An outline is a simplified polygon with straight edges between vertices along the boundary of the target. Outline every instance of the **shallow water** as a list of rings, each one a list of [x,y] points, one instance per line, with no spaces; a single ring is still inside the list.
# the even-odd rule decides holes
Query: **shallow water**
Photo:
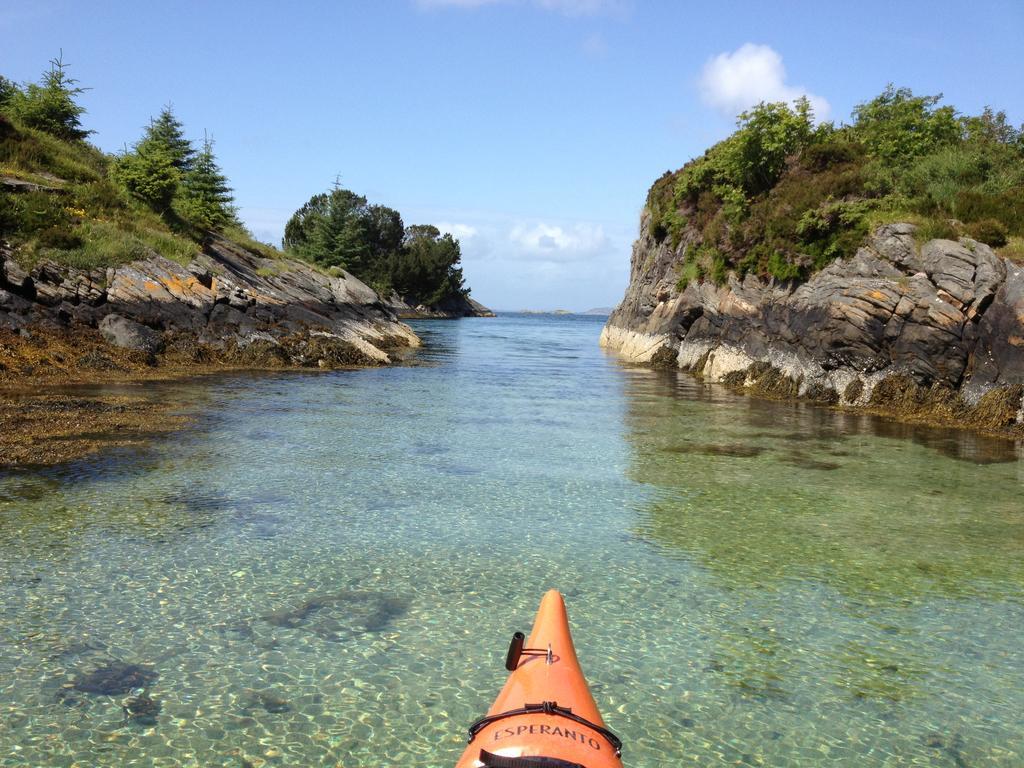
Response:
[[[329,374],[228,378],[161,386],[197,417],[195,429],[139,450],[53,470],[0,477],[0,765],[451,766],[462,750],[464,728],[487,708],[504,679],[503,654],[511,631],[528,628],[542,591],[554,586],[566,593],[578,651],[608,725],[626,741],[626,765],[1023,766],[1024,758],[1024,461],[1012,443],[740,397],[678,374],[623,367],[597,349],[601,318],[503,316],[498,319],[417,323],[427,345],[409,367]],[[131,684],[153,675],[146,694],[161,705],[154,724],[124,718]]]

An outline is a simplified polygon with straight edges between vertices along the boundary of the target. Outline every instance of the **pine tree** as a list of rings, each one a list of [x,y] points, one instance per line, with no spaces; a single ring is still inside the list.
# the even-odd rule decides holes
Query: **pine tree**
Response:
[[[85,108],[75,102],[75,97],[87,90],[76,86],[77,80],[68,75],[61,55],[50,61],[50,70],[44,74],[40,83],[27,84],[24,89],[11,92],[7,95],[15,114],[29,127],[44,131],[67,141],[83,140],[92,132],[82,129],[80,117],[85,113]]]
[[[194,224],[202,229],[219,230],[238,223],[237,213],[231,189],[213,154],[213,142],[209,137],[204,137],[203,147],[195,156],[191,163],[191,167],[184,176],[182,192],[184,215]]]
[[[10,105],[21,92],[21,89],[12,81],[0,75],[0,109]]]
[[[174,164],[174,159],[163,144],[144,137],[132,150],[119,156],[112,169],[112,177],[130,193],[144,202],[158,212],[163,213],[169,208],[174,197],[178,190],[181,174]]]
[[[191,142],[184,136],[184,127],[174,114],[172,105],[168,104],[161,111],[158,117],[150,120],[150,125],[146,128],[145,139],[163,146],[170,157],[175,168],[184,173],[188,171],[196,155],[196,151]]]

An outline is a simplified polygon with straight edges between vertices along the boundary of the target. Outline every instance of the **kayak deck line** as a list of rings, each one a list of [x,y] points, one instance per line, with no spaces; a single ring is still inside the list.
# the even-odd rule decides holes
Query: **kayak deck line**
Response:
[[[576,655],[563,598],[557,590],[549,590],[543,597],[528,640],[520,631],[513,635],[505,661],[509,675],[502,689],[486,714],[469,727],[469,743],[455,768],[621,768],[622,742],[605,724],[590,691]]]
[[[510,758],[493,754],[481,749],[480,760],[483,768],[587,768],[581,764],[568,762],[558,759],[546,758],[516,757]]]
[[[612,746],[615,751],[616,756],[621,756],[622,743],[618,736],[602,725],[595,724],[573,713],[570,707],[560,707],[555,701],[547,701],[537,704],[526,704],[520,708],[482,717],[469,727],[469,742],[472,743],[478,733],[489,725],[500,720],[520,715],[540,713],[561,716],[585,726],[601,734]]]

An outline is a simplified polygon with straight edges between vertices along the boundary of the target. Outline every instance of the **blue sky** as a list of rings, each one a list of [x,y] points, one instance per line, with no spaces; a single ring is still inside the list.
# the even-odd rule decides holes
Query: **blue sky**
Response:
[[[608,306],[620,300],[628,278],[629,256],[646,190],[664,170],[674,169],[731,131],[735,112],[761,99],[788,99],[805,92],[831,120],[847,120],[854,105],[875,95],[890,81],[922,93],[945,93],[946,101],[969,113],[988,105],[1005,110],[1016,125],[1024,121],[1024,72],[1020,59],[1024,31],[1024,2],[706,2],[622,0],[379,0],[375,2],[84,2],[67,0],[4,0],[0,10],[0,73],[16,81],[35,80],[60,48],[81,84],[92,88],[82,98],[96,145],[113,152],[136,140],[149,117],[170,101],[193,138],[210,132],[247,224],[263,240],[278,241],[289,214],[340,175],[343,185],[401,211],[406,223],[434,223],[461,237],[466,276],[476,298],[498,309]]]

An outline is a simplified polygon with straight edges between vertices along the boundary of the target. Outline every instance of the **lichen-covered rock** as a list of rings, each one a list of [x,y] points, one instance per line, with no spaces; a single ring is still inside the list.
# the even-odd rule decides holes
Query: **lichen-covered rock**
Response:
[[[695,281],[678,290],[675,277],[684,252],[696,235],[688,232],[676,250],[655,242],[648,232],[645,217],[633,252],[630,283],[623,301],[610,316],[600,342],[632,361],[647,362],[666,347],[676,351],[678,365],[714,381],[733,380],[756,363],[764,363],[793,381],[800,396],[852,404],[869,404],[873,387],[891,376],[905,376],[922,388],[937,387],[960,394],[971,405],[993,388],[1024,384],[1024,270],[996,255],[988,246],[973,240],[933,240],[918,246],[913,225],[902,223],[879,227],[852,258],[837,260],[802,284],[763,280],[748,274],[741,282],[732,276],[724,286]]]
[[[307,263],[284,259],[269,259],[225,239],[213,236],[202,252],[187,266],[153,254],[142,260],[108,269],[82,270],[43,260],[28,270],[19,265],[11,253],[0,248],[0,328],[14,329],[38,323],[54,327],[88,326],[98,328],[112,344],[153,353],[159,350],[163,338],[170,344],[201,345],[226,352],[229,359],[258,333],[277,348],[260,356],[287,365],[385,364],[395,348],[418,346],[418,337],[389,310],[372,289],[348,273],[329,275]],[[314,348],[321,352],[310,361]]]

